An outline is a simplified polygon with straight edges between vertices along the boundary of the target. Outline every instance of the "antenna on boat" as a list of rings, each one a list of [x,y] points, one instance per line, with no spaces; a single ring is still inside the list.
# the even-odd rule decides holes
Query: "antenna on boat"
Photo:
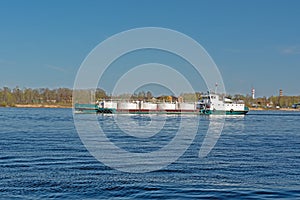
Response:
[[[217,91],[218,83],[215,83],[215,94],[217,94]]]

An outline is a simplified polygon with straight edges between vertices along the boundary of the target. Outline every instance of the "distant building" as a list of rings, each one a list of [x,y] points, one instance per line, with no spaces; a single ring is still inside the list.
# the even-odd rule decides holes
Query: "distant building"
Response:
[[[183,97],[181,96],[178,97],[178,102],[181,103],[183,103]]]
[[[255,99],[255,89],[253,87],[251,91],[252,97],[252,99]]]
[[[281,88],[279,91],[279,96],[282,97],[283,95],[283,90]]]

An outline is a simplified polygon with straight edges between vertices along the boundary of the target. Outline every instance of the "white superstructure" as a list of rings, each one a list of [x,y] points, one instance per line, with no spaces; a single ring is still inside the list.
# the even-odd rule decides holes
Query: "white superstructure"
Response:
[[[204,110],[217,111],[221,111],[238,112],[242,111],[241,112],[245,111],[245,105],[242,101],[238,101],[234,102],[234,101],[228,98],[225,98],[221,100],[219,95],[215,94],[210,94],[202,96],[202,98],[199,102],[197,107],[201,110],[204,109]]]

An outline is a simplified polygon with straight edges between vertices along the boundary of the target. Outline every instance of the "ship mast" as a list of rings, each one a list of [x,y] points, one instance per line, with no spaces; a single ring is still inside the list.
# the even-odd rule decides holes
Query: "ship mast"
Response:
[[[215,94],[217,94],[217,91],[218,83],[215,83]]]

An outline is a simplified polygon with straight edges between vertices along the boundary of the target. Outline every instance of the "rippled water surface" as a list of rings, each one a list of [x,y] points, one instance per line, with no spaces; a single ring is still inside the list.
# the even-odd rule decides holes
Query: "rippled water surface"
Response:
[[[17,199],[44,199],[53,198],[76,199],[105,199],[109,198],[132,199],[145,199],[156,198],[169,199],[214,198],[224,199],[241,198],[266,199],[283,198],[295,199],[300,197],[300,112],[261,111],[251,112],[247,116],[227,117],[223,131],[215,146],[206,158],[198,158],[199,151],[210,122],[211,117],[195,116],[182,116],[186,120],[197,120],[199,127],[196,135],[186,152],[175,162],[159,170],[145,173],[125,173],[106,166],[91,155],[82,142],[75,128],[71,109],[64,109],[0,108],[0,199],[12,198]],[[115,123],[116,119],[110,115],[97,115],[98,124],[106,131],[107,138],[117,146],[129,152],[142,153],[156,151],[162,148],[170,142],[180,127],[180,116],[162,116],[150,117],[146,115],[127,115],[121,116],[122,129]],[[147,126],[152,120],[163,121],[163,129],[158,133],[146,138],[126,133],[126,131],[135,126]],[[81,115],[81,120],[85,119],[86,115]],[[144,130],[147,135],[150,129]]]

